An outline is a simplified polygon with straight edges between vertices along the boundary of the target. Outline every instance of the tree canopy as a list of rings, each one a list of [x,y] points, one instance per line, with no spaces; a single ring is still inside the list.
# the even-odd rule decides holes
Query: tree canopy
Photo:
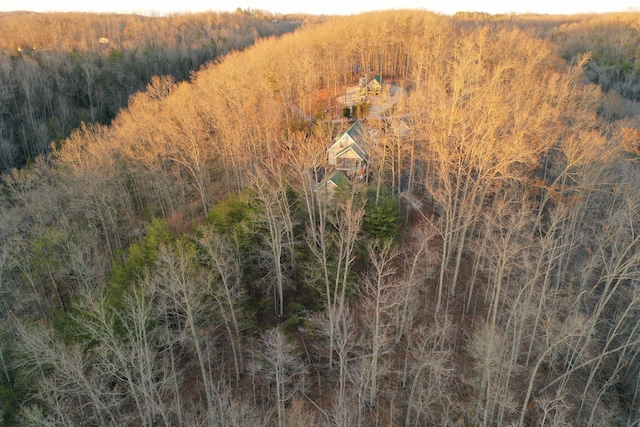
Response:
[[[34,24],[63,29],[76,15],[11,16],[15,45],[48,43],[53,52],[5,54],[0,79],[11,78],[1,95],[0,142],[5,170],[0,183],[0,421],[7,425],[156,425],[173,426],[402,425],[636,425],[640,419],[640,295],[637,289],[640,267],[638,146],[640,142],[633,51],[637,14],[563,17],[460,14],[451,18],[423,11],[384,11],[347,17],[271,19],[239,10],[237,14],[160,17],[107,16],[94,22],[95,47],[74,32],[67,38],[51,29],[37,36],[21,30]],[[22,136],[38,134],[47,144],[64,111],[72,116],[69,98],[91,119],[70,121],[51,151],[31,147]],[[353,123],[342,111],[355,108],[363,131],[355,145],[329,154],[328,149]],[[123,96],[106,92],[111,73],[131,77],[127,67],[141,66],[134,89]],[[245,38],[207,64],[201,54],[223,32]],[[2,149],[17,144],[29,152],[30,162],[15,170],[15,153]],[[359,91],[359,82],[380,75],[383,87],[379,94]],[[30,79],[15,76],[16,67],[33,67]],[[102,36],[118,46],[100,47]],[[331,186],[338,171],[342,183]],[[109,114],[99,106],[113,103]],[[32,112],[12,122],[20,111]]]

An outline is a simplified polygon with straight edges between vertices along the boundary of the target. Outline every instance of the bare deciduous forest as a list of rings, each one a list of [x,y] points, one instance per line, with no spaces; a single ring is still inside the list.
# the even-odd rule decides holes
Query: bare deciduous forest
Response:
[[[346,17],[271,17],[252,11],[234,13],[148,17],[117,15],[18,14],[0,16],[0,44],[6,46],[0,65],[0,264],[0,421],[9,426],[634,426],[640,424],[640,143],[640,15],[496,16],[468,12],[451,17],[420,11],[385,11]]]
[[[38,155],[48,153],[52,141],[59,145],[81,122],[108,124],[127,103],[131,95],[144,89],[153,76],[170,76],[176,81],[187,81],[202,65],[219,58],[231,51],[244,49],[260,38],[291,32],[302,23],[296,16],[277,20],[256,11],[247,10],[232,14],[207,13],[153,17],[134,15],[70,13],[51,13],[43,14],[22,12],[0,14],[0,171],[5,172],[35,159]]]

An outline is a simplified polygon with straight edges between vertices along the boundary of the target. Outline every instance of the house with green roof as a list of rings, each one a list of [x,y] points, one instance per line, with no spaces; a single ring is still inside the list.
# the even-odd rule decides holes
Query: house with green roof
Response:
[[[350,188],[351,184],[348,178],[339,170],[335,170],[325,177],[317,186],[316,191],[326,196],[326,201],[329,202],[332,200],[336,192],[340,190],[346,190]]]
[[[359,90],[358,94],[362,96],[371,95],[380,95],[382,92],[383,84],[383,80],[381,75],[375,74],[367,83],[367,78],[362,76],[359,80]]]
[[[381,75],[374,75],[367,85],[368,93],[374,95],[379,95],[382,93],[383,81]]]
[[[336,171],[341,171],[343,174],[351,179],[364,176],[368,157],[367,149],[369,145],[369,138],[359,121],[356,121],[344,132],[339,135],[327,151],[328,159],[328,165]]]

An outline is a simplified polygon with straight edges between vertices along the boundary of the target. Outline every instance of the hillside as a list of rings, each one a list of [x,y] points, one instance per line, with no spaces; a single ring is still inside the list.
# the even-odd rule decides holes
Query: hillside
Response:
[[[13,13],[0,14],[0,166],[0,173],[34,160],[38,155],[48,153],[51,143],[60,144],[81,122],[108,124],[127,103],[131,95],[144,89],[153,76],[169,75],[176,81],[188,81],[192,72],[208,62],[219,59],[231,51],[243,49],[262,37],[277,36],[294,30],[300,26],[301,20],[278,20],[248,12],[184,14],[161,17],[133,15],[72,13]]]
[[[109,124],[83,123],[48,155],[3,175],[0,190],[0,413],[6,425],[231,426],[570,426],[631,426],[640,423],[640,313],[639,180],[640,125],[634,93],[598,84],[597,54],[552,36],[558,28],[606,28],[615,17],[532,17],[444,16],[418,11],[388,11],[327,19],[278,38],[264,38],[194,72],[187,82],[156,75]]]

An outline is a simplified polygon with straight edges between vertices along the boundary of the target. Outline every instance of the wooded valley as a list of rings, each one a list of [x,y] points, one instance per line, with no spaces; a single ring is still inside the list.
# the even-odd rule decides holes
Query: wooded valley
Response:
[[[7,47],[0,59],[0,292],[0,424],[14,426],[639,426],[640,414],[640,15],[500,16],[471,13],[445,16],[423,11],[396,10],[341,17],[271,17],[253,11],[162,17],[44,14],[0,15],[0,45]]]
[[[71,13],[0,13],[0,170],[5,172],[34,160],[38,155],[48,153],[53,140],[59,145],[82,122],[108,124],[127,103],[132,94],[145,88],[153,76],[170,76],[176,81],[185,81],[205,63],[213,61],[231,51],[244,49],[259,38],[291,32],[302,23],[295,17],[275,22],[269,17],[247,11],[233,14],[207,13],[158,17],[131,15]]]

